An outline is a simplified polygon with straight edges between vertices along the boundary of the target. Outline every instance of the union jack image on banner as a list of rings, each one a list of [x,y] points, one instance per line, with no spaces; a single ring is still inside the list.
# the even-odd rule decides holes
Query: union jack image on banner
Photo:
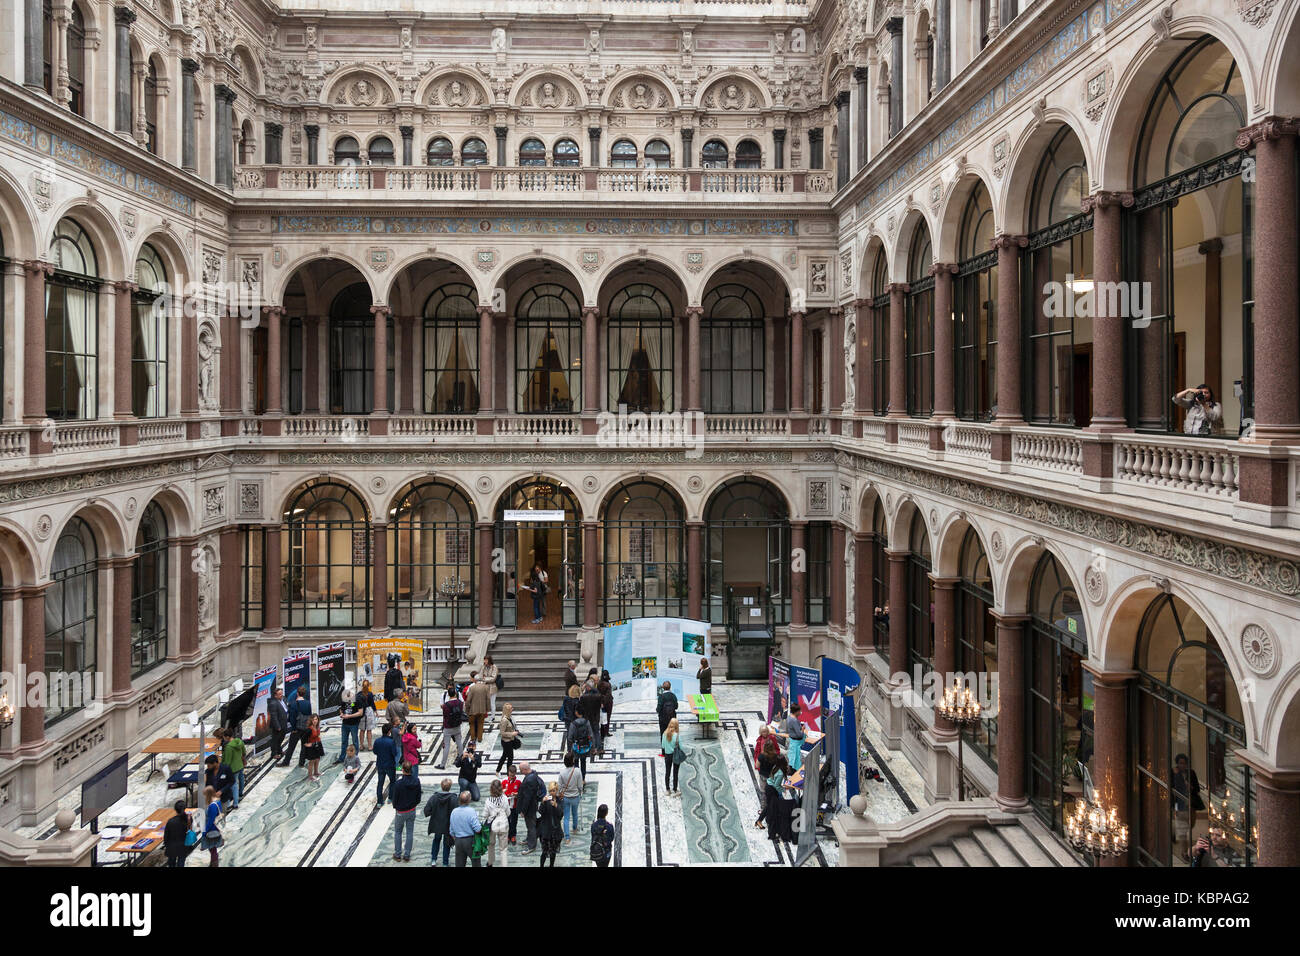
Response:
[[[822,709],[821,676],[819,670],[796,666],[790,666],[790,678],[791,698],[798,702],[800,720],[810,730],[822,733]]]

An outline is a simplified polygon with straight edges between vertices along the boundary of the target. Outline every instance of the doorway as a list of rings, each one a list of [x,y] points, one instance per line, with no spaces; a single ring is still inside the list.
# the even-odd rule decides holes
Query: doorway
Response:
[[[526,630],[554,630],[578,626],[582,605],[582,517],[571,491],[561,482],[541,476],[518,481],[501,498],[497,506],[493,564],[496,626]],[[546,576],[539,621],[534,604],[534,567]]]

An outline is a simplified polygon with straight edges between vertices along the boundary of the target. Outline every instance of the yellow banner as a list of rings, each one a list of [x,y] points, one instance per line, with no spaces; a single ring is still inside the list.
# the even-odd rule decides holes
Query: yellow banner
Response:
[[[424,640],[413,638],[359,638],[357,648],[357,687],[365,680],[370,680],[372,690],[378,698],[382,697],[387,675],[389,655],[394,653],[398,656],[405,686],[408,692],[408,703],[412,712],[422,712],[422,701]],[[386,708],[386,700],[378,699],[377,708],[382,711]]]

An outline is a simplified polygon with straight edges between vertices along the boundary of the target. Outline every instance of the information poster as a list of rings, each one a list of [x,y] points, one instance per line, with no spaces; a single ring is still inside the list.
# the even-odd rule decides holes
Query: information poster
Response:
[[[774,657],[769,657],[769,689],[767,715],[768,723],[775,724],[784,721],[789,711],[790,695],[790,666],[788,662]]]
[[[256,672],[253,676],[254,694],[253,709],[252,713],[254,730],[253,738],[255,745],[259,745],[262,741],[270,736],[269,716],[268,712],[269,702],[275,686],[279,670],[276,665]]]
[[[345,642],[337,642],[317,646],[315,650],[316,655],[317,691],[317,710],[322,720],[332,717],[340,713],[345,682]]]
[[[768,715],[769,723],[780,723],[794,709],[807,729],[820,733],[822,729],[821,709],[822,705],[821,676],[818,670],[798,666],[774,657],[769,659],[769,692]]]
[[[282,660],[284,691],[286,704],[291,704],[296,699],[299,686],[306,686],[308,699],[311,699],[311,666],[312,654],[310,650],[292,652]]]
[[[678,699],[699,692],[697,675],[701,660],[709,655],[708,623],[677,618],[638,618],[604,627],[604,666],[610,673],[616,703],[655,699],[657,689],[667,680]]]
[[[423,686],[424,640],[417,638],[380,637],[359,639],[357,646],[357,684],[369,680],[376,697],[377,708],[383,711],[388,703],[382,697],[391,655],[395,655],[392,659],[402,671],[404,684],[408,693],[408,703],[412,712],[423,711],[421,690]]]
[[[861,677],[855,669],[845,663],[825,657],[822,661],[822,673],[823,693],[828,718],[838,721],[840,761],[844,765],[847,788],[846,799],[859,793],[858,765],[858,735],[856,727],[856,691],[861,685]]]

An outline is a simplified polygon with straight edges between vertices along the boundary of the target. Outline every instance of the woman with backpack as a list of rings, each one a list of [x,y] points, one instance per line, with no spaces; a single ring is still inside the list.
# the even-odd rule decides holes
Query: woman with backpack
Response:
[[[578,712],[570,724],[566,738],[567,744],[572,756],[580,763],[582,773],[585,777],[587,759],[594,749],[595,743],[595,728],[583,713]]]
[[[607,821],[608,809],[607,804],[601,804],[598,809],[596,819],[591,826],[591,837],[590,858],[597,867],[605,868],[611,864],[613,854],[614,826]]]
[[[685,752],[681,745],[678,721],[675,717],[670,719],[661,739],[661,749],[665,762],[665,782],[668,795],[676,794],[680,796],[678,785],[679,766],[685,758]]]
[[[402,744],[402,760],[411,766],[411,774],[415,781],[419,783],[418,766],[420,762],[420,753],[421,743],[416,733],[415,725],[408,721],[404,726],[401,740]]]
[[[578,831],[578,814],[581,795],[583,791],[585,776],[575,765],[576,761],[573,753],[564,756],[564,768],[558,776],[557,780],[563,818],[563,831],[565,845],[571,844],[571,834]]]

